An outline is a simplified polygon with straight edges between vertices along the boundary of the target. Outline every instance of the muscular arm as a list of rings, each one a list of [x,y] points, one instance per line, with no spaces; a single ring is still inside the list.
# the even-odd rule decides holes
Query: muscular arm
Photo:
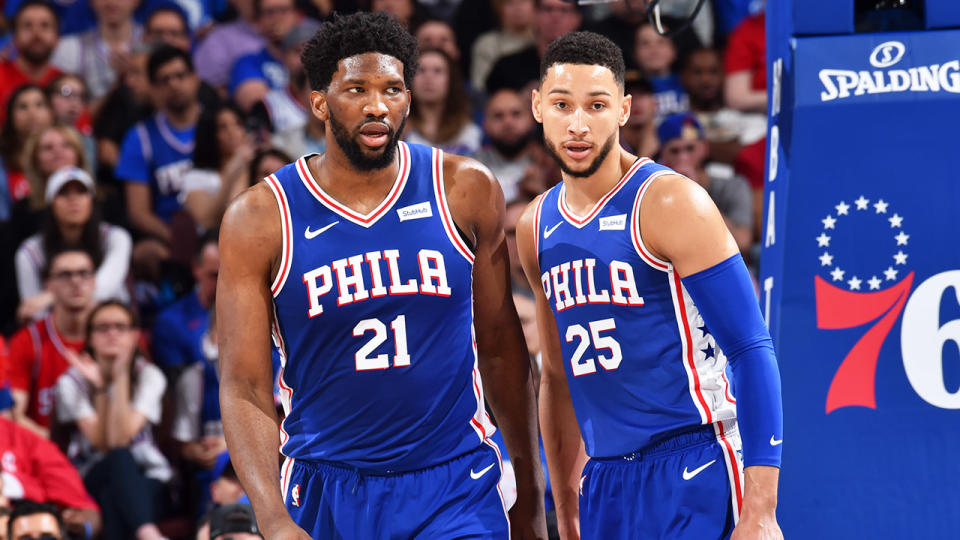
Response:
[[[555,319],[541,284],[538,260],[534,244],[535,232],[534,215],[537,201],[533,201],[518,221],[516,232],[519,252],[524,271],[536,297],[537,323],[540,338],[543,367],[541,376],[539,409],[545,451],[552,484],[552,491],[557,510],[559,532],[562,538],[571,539],[579,538],[578,492],[580,475],[587,458],[569,392]]]
[[[729,259],[738,252],[738,248],[721,215],[705,191],[689,180],[672,175],[663,177],[652,184],[643,200],[640,213],[640,228],[643,240],[655,255],[671,262],[682,278],[729,263]],[[770,415],[779,414],[779,378],[768,386],[768,378],[754,376],[753,365],[738,368],[751,377],[736,377],[738,367],[734,366],[737,387],[738,409],[743,409],[741,416],[741,434],[744,442],[745,474],[743,507],[738,531],[750,528],[750,534],[758,534],[762,530],[779,532],[776,523],[775,511],[777,499],[779,467],[765,465],[751,465],[751,448],[760,448],[767,443],[751,435],[755,426],[750,425],[753,416],[751,401],[757,404],[769,402],[776,411],[768,411]],[[706,324],[721,342],[717,329],[723,327],[726,342],[719,343],[729,355],[732,366],[739,356],[731,350],[752,337],[743,333],[744,326],[708,318],[707,310],[702,310]],[[760,314],[751,288],[746,286],[741,288],[734,299],[737,308],[742,306],[744,320]],[[747,313],[746,309],[757,309],[757,314]],[[748,362],[745,354],[740,362]],[[698,297],[691,291],[695,303]]]
[[[270,287],[274,264],[281,250],[281,235],[277,203],[266,184],[258,184],[241,195],[225,213],[220,236],[220,267],[217,296],[217,319],[221,374],[220,397],[223,427],[235,470],[253,506],[261,529],[267,538],[277,538],[294,526],[282,501],[278,467],[279,425],[274,405],[269,331],[273,308]]]
[[[536,405],[530,361],[516,309],[513,303],[509,272],[509,259],[503,226],[505,212],[503,195],[498,183],[491,173],[476,162],[451,155],[446,161],[444,169],[451,212],[463,230],[472,231],[476,241],[473,281],[474,312],[480,371],[484,382],[484,392],[489,401],[503,434],[517,478],[518,498],[512,511],[511,528],[519,538],[546,538],[543,495],[544,479],[540,465],[537,436]]]

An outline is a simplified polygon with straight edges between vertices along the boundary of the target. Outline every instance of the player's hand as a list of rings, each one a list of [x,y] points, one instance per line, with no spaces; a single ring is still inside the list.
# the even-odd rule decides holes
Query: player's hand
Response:
[[[776,520],[775,512],[771,510],[762,512],[758,511],[750,511],[745,508],[737,525],[731,537],[731,540],[783,540],[783,535]]]
[[[509,515],[511,531],[511,538],[518,540],[547,540],[545,515],[542,492],[538,494],[535,490],[528,494],[518,489],[518,497],[516,502],[510,510]]]
[[[285,520],[273,527],[265,528],[261,531],[265,540],[312,540],[309,534],[297,525],[288,516]]]

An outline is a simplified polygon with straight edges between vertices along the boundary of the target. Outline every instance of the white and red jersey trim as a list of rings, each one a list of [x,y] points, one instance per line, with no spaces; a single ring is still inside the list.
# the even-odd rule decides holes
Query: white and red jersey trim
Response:
[[[501,453],[496,443],[488,438],[483,440],[483,442],[493,448],[496,454],[500,477],[497,483],[497,490],[504,510],[504,514],[508,524],[508,540],[511,538],[509,523],[510,522],[507,504],[502,490],[503,474],[503,462]]]
[[[690,327],[687,317],[687,308],[684,297],[685,295],[679,275],[671,268],[669,272],[670,286],[682,348],[682,361],[688,377],[688,384],[691,398],[699,413],[703,424],[709,424],[713,422],[712,414],[701,389],[700,376],[695,361]]]
[[[320,188],[307,165],[307,155],[297,160],[296,167],[301,180],[318,201],[332,211],[345,219],[363,227],[368,228],[377,222],[381,217],[387,213],[399,197],[403,190],[410,172],[410,156],[409,149],[405,143],[399,141],[398,146],[399,162],[399,170],[398,175],[390,191],[377,207],[367,214],[361,214],[340,203]]]
[[[661,271],[668,272],[672,270],[672,264],[653,255],[647,248],[643,242],[640,227],[640,211],[642,199],[647,190],[655,179],[666,174],[673,174],[672,171],[660,171],[651,175],[646,179],[638,190],[633,207],[631,218],[631,236],[635,250],[638,254],[647,264],[653,268]]]
[[[737,524],[742,510],[743,488],[743,467],[736,451],[740,448],[739,434],[735,422],[729,422],[725,425],[721,420],[714,425],[714,427],[718,442],[722,449],[727,470],[729,483],[731,488],[731,501],[735,525]]]
[[[475,257],[471,250],[462,239],[456,227],[447,203],[443,170],[443,153],[440,149],[432,148],[432,175],[433,179],[435,196],[439,213],[446,234],[451,243],[455,248],[470,264],[474,263]]]
[[[279,210],[281,219],[281,229],[282,243],[280,267],[271,285],[272,296],[276,297],[282,289],[289,274],[292,262],[293,248],[293,240],[291,228],[292,224],[289,202],[281,184],[275,175],[270,175],[264,179],[277,200]]]
[[[565,200],[565,191],[566,183],[561,186],[558,198],[558,210],[565,220],[577,228],[581,228],[588,224],[602,209],[609,200],[621,189],[640,167],[651,162],[648,158],[640,158],[633,164],[614,187],[596,203],[586,217],[581,218],[568,209]]]
[[[547,195],[545,192],[538,197],[534,215],[534,243],[535,253],[539,262],[540,249],[539,247],[540,241],[540,235],[541,219],[543,203]]]

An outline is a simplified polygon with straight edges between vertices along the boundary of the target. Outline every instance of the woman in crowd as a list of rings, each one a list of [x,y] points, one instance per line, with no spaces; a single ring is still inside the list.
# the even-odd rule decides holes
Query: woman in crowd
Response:
[[[185,207],[198,225],[204,229],[209,229],[217,226],[229,202],[251,184],[248,175],[249,166],[254,153],[254,148],[245,128],[243,113],[234,105],[226,105],[216,110],[205,113],[198,121],[193,159],[194,168],[185,175],[180,196]]]
[[[42,277],[43,270],[52,255],[66,248],[79,248],[90,254],[97,268],[95,298],[100,299],[115,298],[125,300],[129,298],[126,284],[131,254],[131,236],[123,229],[101,221],[94,203],[95,186],[89,174],[81,168],[70,166],[59,170],[51,176],[45,188],[47,205],[41,231],[25,240],[16,253],[15,258],[18,290],[21,300],[17,316],[22,321],[28,321],[43,315],[53,303],[52,294],[44,289]]]
[[[95,169],[92,165],[95,159],[96,145],[93,136],[92,120],[89,108],[87,90],[84,81],[76,75],[65,74],[56,78],[47,85],[46,90],[53,112],[54,122],[75,128],[82,138],[84,151],[87,160],[91,165],[90,170]]]
[[[288,155],[284,152],[275,148],[269,148],[257,152],[251,161],[248,176],[252,185],[275,172],[287,164],[292,162],[293,158]]]
[[[480,149],[482,136],[481,130],[471,119],[468,99],[458,67],[445,52],[437,49],[429,49],[421,52],[418,69],[413,82],[413,98],[409,120],[409,126],[405,138],[408,142],[436,146],[450,153],[470,156]]]
[[[89,316],[86,333],[86,351],[80,355],[73,355],[71,368],[58,380],[56,391],[57,420],[69,435],[68,455],[78,468],[88,489],[102,509],[104,540],[158,540],[163,537],[155,523],[163,501],[164,485],[172,476],[170,465],[153,440],[151,427],[160,422],[166,381],[160,369],[148,362],[138,350],[139,329],[134,314],[124,303],[108,301],[96,306]]]
[[[90,171],[90,165],[81,136],[74,128],[63,124],[55,124],[43,128],[31,135],[24,147],[22,155],[23,168],[26,178],[30,185],[30,208],[35,211],[43,209],[46,204],[46,186],[49,177],[59,169],[70,166]]]
[[[6,119],[0,133],[0,156],[5,166],[9,196],[15,202],[25,199],[30,193],[30,186],[23,171],[22,154],[26,142],[31,135],[51,125],[53,121],[52,109],[45,93],[39,86],[29,84],[20,87],[14,91],[8,102]]]

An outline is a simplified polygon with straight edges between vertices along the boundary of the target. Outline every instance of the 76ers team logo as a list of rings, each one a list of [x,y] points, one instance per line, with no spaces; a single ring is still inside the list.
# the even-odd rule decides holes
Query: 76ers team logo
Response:
[[[872,200],[861,195],[850,204],[841,200],[822,221],[822,231],[815,239],[818,249],[818,272],[814,279],[815,285],[817,327],[821,329],[847,329],[872,323],[864,335],[859,339],[840,364],[827,393],[826,410],[827,414],[839,408],[853,406],[876,408],[875,383],[877,364],[882,345],[905,307],[914,279],[914,272],[908,272],[909,244],[910,236],[905,230],[904,220],[882,197]],[[854,255],[834,249],[838,245],[859,247]]]

